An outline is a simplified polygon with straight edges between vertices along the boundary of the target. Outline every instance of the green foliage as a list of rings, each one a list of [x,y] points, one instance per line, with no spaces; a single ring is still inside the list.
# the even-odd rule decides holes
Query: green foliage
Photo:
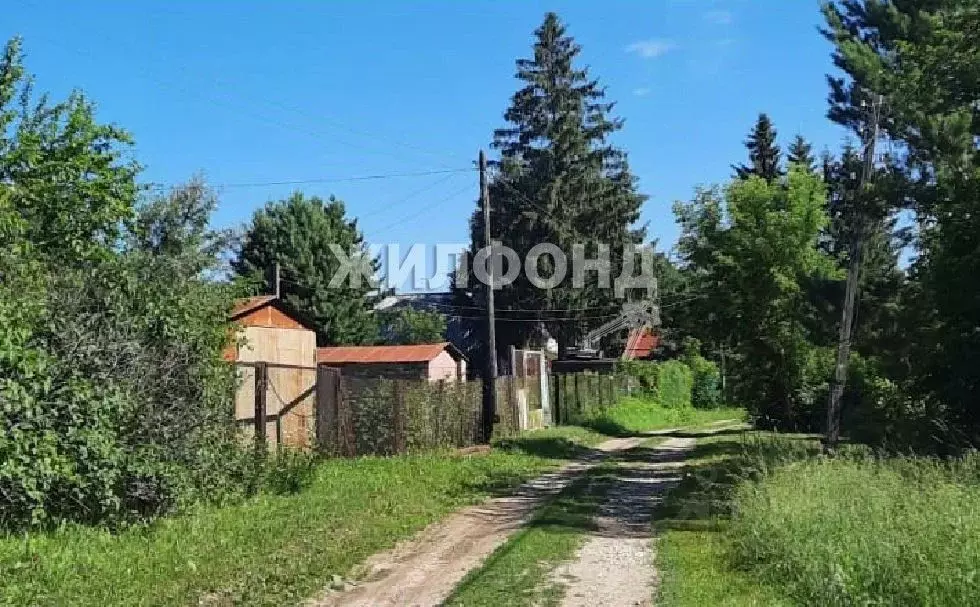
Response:
[[[655,400],[666,408],[682,408],[692,406],[692,370],[681,361],[672,360],[657,363],[657,370]]]
[[[692,389],[691,402],[695,408],[707,409],[720,407],[723,401],[721,387],[721,375],[716,363],[703,357],[700,352],[700,342],[694,338],[689,338],[684,341],[682,360],[692,372]]]
[[[307,197],[297,192],[287,199],[268,203],[254,214],[238,256],[231,264],[239,276],[264,285],[263,293],[273,293],[273,285],[267,280],[276,262],[280,264],[282,275],[281,292],[283,300],[316,327],[320,345],[373,343],[377,336],[377,322],[371,313],[375,301],[373,280],[378,261],[369,258],[366,245],[355,221],[347,218],[344,203],[332,197],[325,201],[318,197]],[[346,278],[330,286],[342,265],[331,246],[338,247],[369,272],[371,281],[362,275],[353,276],[356,281]]]
[[[634,379],[641,394],[653,397],[656,393],[658,373],[658,363],[651,361],[629,360],[631,361],[621,361],[617,366],[617,371],[621,372]]]
[[[910,280],[896,301],[901,307],[894,316],[902,342],[879,348],[877,354],[887,372],[911,398],[904,406],[927,425],[934,436],[932,449],[948,452],[969,444],[980,444],[980,416],[975,401],[980,375],[972,361],[980,350],[980,337],[974,329],[980,310],[975,277],[979,269],[975,252],[980,240],[980,155],[975,144],[980,133],[974,101],[980,96],[980,50],[975,43],[980,22],[980,7],[968,0],[887,3],[867,0],[827,3],[824,7],[826,22],[825,36],[835,45],[834,61],[844,74],[831,80],[831,119],[857,132],[867,123],[867,101],[881,94],[886,101],[885,132],[902,152],[888,176],[903,205],[911,205],[918,219],[918,250],[909,272]],[[895,203],[875,189],[874,203]]]
[[[816,170],[815,159],[812,152],[812,146],[801,134],[796,134],[787,151],[787,164],[791,166],[796,165],[800,166],[803,170],[812,171]]]
[[[691,369],[681,361],[674,360],[660,362],[648,361],[624,361],[620,363],[619,370],[636,379],[642,394],[651,398],[662,406],[669,408],[680,408],[692,406],[692,387],[693,377]]]
[[[800,465],[775,470],[758,483],[743,484],[735,498],[737,508],[731,531],[736,556],[764,581],[781,586],[800,604],[843,605],[865,604],[942,606],[972,604],[980,590],[975,573],[980,549],[980,522],[974,514],[980,505],[980,492],[976,485],[977,457],[950,466],[929,460],[809,461]]]
[[[692,453],[684,479],[666,498],[656,517],[664,531],[663,590],[668,604],[689,605],[693,596],[711,597],[724,604],[753,604],[856,605],[937,605],[970,604],[977,591],[978,521],[971,513],[980,505],[980,494],[976,481],[980,462],[975,453],[953,460],[899,457],[873,457],[867,448],[845,444],[836,459],[819,458],[820,443],[811,436],[753,433],[703,435]],[[692,534],[702,542],[688,542]],[[714,546],[706,555],[704,545]]]
[[[220,360],[230,332],[226,318],[236,291],[231,286],[209,282],[203,276],[216,268],[216,258],[201,249],[207,229],[205,221],[179,227],[185,243],[160,252],[144,246],[136,234],[122,233],[124,243],[118,251],[89,259],[84,265],[51,267],[8,247],[0,258],[4,277],[0,292],[0,421],[8,430],[0,440],[0,527],[49,525],[64,521],[110,524],[156,517],[199,499],[218,499],[239,493],[243,459],[229,412],[236,383],[233,368]],[[160,210],[174,200],[165,196],[143,207]],[[141,215],[142,226],[155,224]],[[164,229],[156,233],[172,243]]]
[[[700,190],[692,202],[674,206],[683,231],[677,247],[692,290],[700,295],[690,303],[689,316],[697,321],[688,326],[692,334],[706,343],[724,345],[731,358],[729,366],[733,397],[769,423],[787,428],[798,426],[814,403],[806,398],[811,391],[807,369],[819,336],[808,319],[811,306],[807,286],[814,280],[830,278],[837,272],[832,261],[818,246],[818,239],[828,219],[824,211],[825,188],[819,177],[793,166],[785,178],[771,183],[757,177],[737,180],[723,190]]]
[[[296,494],[308,488],[315,480],[319,461],[314,453],[280,446],[274,453],[255,453],[254,459],[258,461],[257,469],[250,470],[248,482],[254,487],[253,491],[268,491],[276,495],[289,495]]]
[[[610,115],[614,105],[606,101],[604,88],[578,62],[581,49],[555,14],[550,12],[536,31],[532,58],[517,60],[517,75],[521,88],[514,94],[505,115],[508,125],[495,131],[493,147],[501,152],[499,171],[490,184],[490,198],[493,202],[492,238],[516,251],[522,260],[531,248],[542,243],[556,244],[570,260],[575,245],[582,245],[587,258],[597,259],[600,244],[609,247],[610,276],[617,277],[623,265],[624,247],[642,244],[644,229],[635,227],[645,196],[637,193],[637,185],[624,152],[610,144],[610,139],[622,126],[622,121]],[[553,289],[538,288],[521,272],[516,281],[497,292],[497,305],[502,309],[557,309],[583,312],[562,315],[569,320],[545,320],[548,332],[557,340],[562,351],[580,335],[602,324],[594,308],[606,308],[614,314],[622,306],[608,285],[603,289],[595,272],[587,272],[581,288],[574,288],[571,275]],[[530,323],[499,323],[498,344],[521,344],[527,337],[537,337]],[[471,219],[472,253],[484,246],[483,216],[478,209]],[[539,258],[539,273],[544,279],[552,276],[555,261],[548,255]],[[475,281],[468,287],[483,289]]]
[[[249,605],[281,605],[302,602],[326,586],[334,575],[344,576],[371,554],[389,548],[460,507],[481,502],[500,491],[506,491],[554,466],[556,461],[511,450],[470,457],[443,454],[382,458],[335,459],[318,462],[307,487],[298,492],[264,493],[239,503],[200,506],[182,516],[165,518],[152,525],[129,527],[115,533],[72,525],[27,537],[16,535],[0,536],[0,605],[53,605],[102,606],[218,604]]]
[[[100,124],[95,120],[93,104],[79,92],[73,92],[63,101],[51,104],[46,94],[35,98],[32,77],[25,71],[20,39],[15,38],[7,42],[0,57],[0,183],[4,184],[11,208],[21,219],[22,237],[32,244],[32,254],[55,263],[72,265],[109,254],[121,233],[123,220],[131,218],[137,191],[135,178],[140,166],[125,159],[131,142],[129,134],[115,126]]]
[[[0,277],[0,440],[0,528],[18,528],[74,521],[109,525],[155,517],[200,498],[220,498],[237,492],[241,457],[228,412],[235,386],[234,371],[219,358],[229,334],[226,319],[235,290],[206,280],[205,275],[218,270],[218,248],[206,226],[213,206],[200,183],[150,201],[137,210],[136,164],[124,162],[129,138],[121,129],[96,123],[93,107],[79,92],[54,105],[43,95],[36,100],[22,64],[19,40],[8,42],[0,62]]]
[[[776,142],[777,133],[768,115],[761,113],[745,145],[749,152],[749,164],[733,166],[736,179],[745,179],[751,176],[757,176],[770,183],[778,179],[784,174],[780,167],[781,161],[781,151]]]
[[[386,343],[408,345],[444,342],[446,338],[446,316],[438,312],[426,310],[418,310],[411,308],[405,308],[388,315],[378,315],[385,327],[381,331]]]

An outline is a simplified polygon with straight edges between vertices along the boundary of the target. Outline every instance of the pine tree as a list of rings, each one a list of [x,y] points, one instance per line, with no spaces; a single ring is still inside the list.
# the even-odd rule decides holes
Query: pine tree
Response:
[[[505,116],[508,126],[495,131],[493,145],[501,154],[498,173],[490,185],[492,237],[515,250],[523,261],[528,250],[539,242],[556,244],[568,258],[569,275],[556,287],[545,290],[532,285],[523,272],[513,284],[501,290],[497,298],[501,320],[497,343],[515,343],[532,336],[534,323],[505,321],[517,317],[526,320],[540,317],[562,350],[579,335],[606,320],[597,316],[618,314],[620,306],[611,289],[599,287],[595,273],[588,273],[585,289],[573,289],[571,275],[573,244],[584,244],[587,257],[595,258],[600,244],[610,246],[611,277],[618,277],[625,245],[641,244],[645,230],[635,228],[645,197],[636,191],[636,178],[630,171],[625,153],[609,144],[608,137],[622,127],[623,121],[609,115],[615,104],[605,101],[603,87],[584,70],[575,66],[581,47],[570,37],[556,14],[549,12],[536,32],[532,58],[517,60],[517,77],[524,85],[513,96]],[[471,221],[474,251],[483,246],[483,221],[478,210]],[[541,276],[550,277],[554,265],[551,257],[542,257],[539,264]],[[507,309],[533,310],[538,313],[507,313]],[[560,310],[585,308],[589,311],[555,313]]]
[[[851,0],[826,3],[823,8],[826,21],[824,36],[835,45],[834,62],[843,75],[830,78],[830,118],[858,134],[867,126],[870,103],[883,96],[882,131],[901,148],[903,179],[889,188],[903,204],[911,204],[918,218],[917,253],[912,262],[902,303],[914,313],[903,320],[904,342],[912,346],[909,353],[882,352],[903,362],[908,380],[901,389],[916,406],[907,408],[902,402],[891,403],[893,419],[904,420],[895,430],[908,432],[905,436],[889,437],[887,442],[901,445],[896,439],[949,452],[962,446],[980,444],[980,368],[976,364],[980,335],[975,328],[980,314],[980,290],[974,277],[980,273],[980,170],[980,122],[976,118],[976,99],[980,98],[980,47],[975,43],[980,26],[980,10],[975,0],[908,0],[888,2],[877,0]],[[894,206],[871,210],[893,212]],[[884,196],[875,196],[874,202],[890,200]]]
[[[776,142],[777,132],[767,114],[761,113],[745,144],[749,152],[749,164],[733,165],[736,179],[744,179],[753,175],[759,176],[771,183],[784,173],[780,167],[781,151]]]
[[[812,145],[801,135],[797,134],[788,149],[787,158],[788,165],[798,165],[810,172],[815,171],[815,159],[812,153]]]

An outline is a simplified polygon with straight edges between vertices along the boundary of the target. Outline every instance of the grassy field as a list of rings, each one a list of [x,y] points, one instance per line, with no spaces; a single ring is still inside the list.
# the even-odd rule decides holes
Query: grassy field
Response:
[[[691,426],[701,426],[720,421],[729,420],[741,421],[745,419],[745,411],[741,409],[723,408],[719,409],[669,408],[662,407],[651,401],[634,397],[624,399],[616,406],[609,409],[601,415],[588,421],[585,425],[601,433],[615,436],[628,435],[648,431]]]
[[[669,606],[720,605],[964,605],[975,604],[980,592],[980,486],[980,456],[948,463],[919,458],[874,458],[864,450],[853,446],[836,459],[820,458],[818,441],[806,436],[775,436],[752,432],[700,439],[682,484],[670,494],[658,514],[660,537],[658,562],[662,572],[661,604]]]
[[[299,494],[283,496],[263,495],[238,506],[205,508],[192,514],[163,520],[150,527],[131,529],[118,534],[83,528],[67,528],[52,533],[0,539],[0,604],[153,605],[213,604],[218,605],[279,605],[297,601],[314,593],[335,574],[342,575],[368,555],[389,546],[462,505],[477,502],[554,466],[555,460],[520,452],[516,449],[469,457],[441,455],[325,461],[319,466],[313,483]]]

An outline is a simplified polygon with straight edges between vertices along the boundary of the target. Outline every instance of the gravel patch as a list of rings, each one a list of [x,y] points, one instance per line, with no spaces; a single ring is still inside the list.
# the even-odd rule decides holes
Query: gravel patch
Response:
[[[654,448],[644,451],[646,455],[639,461],[631,461],[621,464],[617,476],[595,520],[596,527],[573,561],[556,568],[551,579],[565,587],[562,605],[566,607],[593,607],[644,606],[651,605],[657,581],[651,530],[652,512],[667,490],[678,481],[684,455],[695,443],[694,438],[671,438]]]

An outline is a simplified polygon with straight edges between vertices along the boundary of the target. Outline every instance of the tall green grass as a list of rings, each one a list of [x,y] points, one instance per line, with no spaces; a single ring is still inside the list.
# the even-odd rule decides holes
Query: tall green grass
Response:
[[[664,407],[649,399],[630,397],[622,400],[602,413],[587,420],[584,425],[603,433],[611,435],[624,435],[655,430],[704,425],[719,421],[730,420],[741,421],[745,419],[745,410],[730,408],[712,409],[696,409],[692,407]]]
[[[896,605],[939,606],[980,604],[980,478],[977,474],[980,457],[974,456],[967,461],[947,465],[929,459],[859,460],[810,460],[775,470],[758,483],[743,483],[735,495],[736,512],[730,530],[733,551],[739,565],[748,567],[766,582],[782,584],[789,595],[805,605]]]
[[[663,570],[662,604],[676,606],[708,604],[743,605],[761,604],[938,606],[980,605],[980,455],[946,462],[925,458],[879,458],[860,446],[844,446],[838,459],[820,457],[819,442],[813,437],[752,432],[700,438],[680,485],[669,494],[656,515],[664,549],[659,562]]]

